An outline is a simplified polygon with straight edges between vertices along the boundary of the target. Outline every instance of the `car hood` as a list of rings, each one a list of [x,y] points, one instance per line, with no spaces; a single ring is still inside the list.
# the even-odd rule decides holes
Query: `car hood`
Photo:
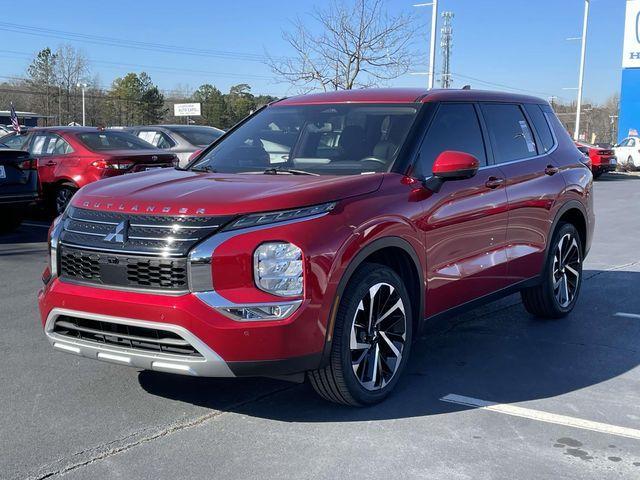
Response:
[[[227,215],[287,209],[333,201],[374,192],[380,187],[384,174],[376,174],[345,176],[326,176],[204,173],[171,169],[164,169],[154,171],[125,175],[102,180],[85,186],[73,198],[71,205],[82,208],[138,213],[200,215]]]

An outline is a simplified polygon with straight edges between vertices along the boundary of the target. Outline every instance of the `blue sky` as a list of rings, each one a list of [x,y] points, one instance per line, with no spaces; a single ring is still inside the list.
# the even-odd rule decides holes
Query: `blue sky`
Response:
[[[249,83],[255,93],[283,95],[292,93],[286,85],[277,83],[268,68],[261,60],[266,52],[278,56],[291,54],[280,34],[297,15],[310,21],[309,14],[315,4],[321,6],[326,2],[294,0],[236,0],[130,1],[84,2],[64,0],[45,1],[33,0],[17,15],[0,17],[0,34],[4,40],[0,46],[0,76],[23,76],[31,54],[46,46],[54,48],[61,43],[71,43],[84,50],[91,63],[91,71],[98,74],[102,84],[107,85],[116,77],[131,71],[147,71],[162,89],[186,88],[193,89],[203,83],[212,83],[225,92],[235,83]],[[474,88],[517,89],[543,97],[554,95],[565,101],[575,99],[576,91],[563,89],[577,86],[580,41],[566,41],[581,34],[584,0],[440,0],[440,10],[454,11],[454,44],[452,68],[456,88],[468,83]],[[625,0],[591,0],[591,10],[584,99],[598,102],[619,91]],[[7,23],[76,33],[114,37],[127,41],[158,43],[226,52],[238,52],[238,56],[224,54],[222,58],[158,52],[55,38],[36,31],[37,35],[9,32]],[[411,0],[389,0],[388,7],[392,13],[413,12],[422,26],[414,40],[417,57],[415,71],[425,71],[427,62],[430,8],[413,8]],[[406,75],[391,82],[392,86],[420,86],[427,82],[424,76]]]

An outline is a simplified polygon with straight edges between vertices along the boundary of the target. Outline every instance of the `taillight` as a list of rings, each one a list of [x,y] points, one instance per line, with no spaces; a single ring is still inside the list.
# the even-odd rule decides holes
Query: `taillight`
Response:
[[[191,154],[188,159],[189,162],[196,158],[203,150],[204,149],[198,149]]]
[[[37,170],[37,164],[36,160],[32,159],[28,159],[17,164],[18,168],[22,170]]]
[[[90,165],[94,167],[99,169],[118,170],[126,170],[130,168],[134,165],[134,162],[128,161],[112,161],[104,159],[93,161]]]

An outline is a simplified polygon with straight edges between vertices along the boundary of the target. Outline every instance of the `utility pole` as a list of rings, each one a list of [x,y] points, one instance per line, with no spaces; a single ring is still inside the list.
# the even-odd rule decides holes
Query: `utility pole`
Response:
[[[555,110],[555,99],[556,101],[558,97],[554,95],[549,97],[549,101],[552,108],[552,110],[556,111]]]
[[[580,132],[581,108],[582,102],[583,88],[584,72],[586,53],[587,32],[590,0],[585,0],[582,37],[581,38],[581,52],[579,74],[576,117],[576,122],[574,136],[574,140],[578,140]]]
[[[610,142],[613,146],[616,142],[615,141],[615,121],[618,117],[618,115],[609,115],[610,121],[610,136],[611,140]]]
[[[436,39],[436,35],[438,11],[438,0],[434,0],[429,3],[414,4],[413,7],[421,7],[432,6],[431,28],[430,35],[429,65],[428,77],[428,88],[431,89],[434,87],[435,75],[435,61]]]
[[[82,94],[82,125],[86,127],[86,120],[85,99],[85,89],[88,85],[85,83],[78,83],[77,86],[81,88]]]
[[[441,82],[441,87],[445,89],[450,88],[452,83],[451,68],[451,57],[453,44],[452,40],[453,36],[453,32],[451,22],[454,16],[454,12],[443,12],[442,15],[444,23],[441,30],[441,48],[443,59]]]

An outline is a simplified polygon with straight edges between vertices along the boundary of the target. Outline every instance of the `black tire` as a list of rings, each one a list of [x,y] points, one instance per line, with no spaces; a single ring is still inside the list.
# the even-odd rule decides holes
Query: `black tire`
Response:
[[[21,225],[24,218],[23,214],[17,210],[11,209],[5,214],[0,222],[0,233],[9,233],[15,231]]]
[[[625,171],[630,172],[631,172],[635,171],[635,165],[632,156],[629,156],[625,165]]]
[[[395,387],[408,361],[412,339],[412,316],[410,299],[402,279],[391,269],[381,264],[368,263],[360,267],[349,281],[339,306],[336,317],[329,363],[326,367],[308,373],[307,377],[316,392],[328,401],[353,406],[363,406],[378,403],[385,399]],[[359,326],[357,321],[369,318],[365,307],[370,304],[374,309],[376,318],[384,318],[380,324],[369,322],[369,327]],[[369,371],[369,364],[380,365],[380,369],[376,368],[371,373],[372,381],[365,382],[364,379]],[[351,348],[352,328],[358,346],[370,345],[369,347]],[[402,320],[404,310],[404,335],[402,335]],[[357,377],[353,365],[358,365],[355,370],[361,370]],[[361,360],[356,363],[353,359],[354,355]],[[393,352],[392,347],[400,354],[400,358]],[[379,371],[380,379],[379,383],[375,378]],[[388,303],[397,308],[387,308]],[[372,332],[368,339],[362,338]],[[361,303],[366,310],[359,309]],[[376,293],[371,293],[372,286]]]
[[[521,291],[521,296],[525,309],[533,315],[540,318],[555,319],[564,317],[572,311],[579,296],[582,280],[583,249],[580,235],[573,224],[565,223],[560,223],[553,235],[548,251],[545,263],[542,282],[538,285]],[[563,259],[558,263],[558,257],[563,257],[567,259],[567,263],[563,265]],[[559,245],[561,241],[569,242],[561,247]],[[577,271],[577,277],[573,273]],[[572,261],[577,254],[576,260]]]
[[[77,190],[78,189],[74,187],[69,185],[63,185],[58,187],[55,191],[53,199],[52,212],[56,215],[61,215],[64,211],[67,205]]]

